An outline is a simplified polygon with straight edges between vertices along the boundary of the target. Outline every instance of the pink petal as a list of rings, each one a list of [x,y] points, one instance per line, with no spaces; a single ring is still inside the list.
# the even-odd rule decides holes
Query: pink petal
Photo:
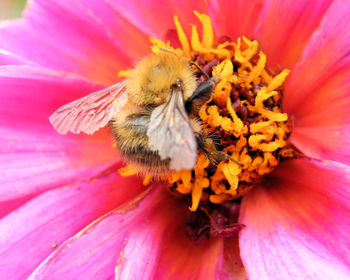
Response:
[[[140,58],[150,52],[150,42],[148,34],[144,33],[131,22],[124,18],[117,10],[113,8],[113,4],[106,1],[84,0],[86,1],[82,1],[82,5],[89,9],[89,13],[96,17],[96,21],[100,22],[103,26],[104,30],[110,34],[114,39],[116,43],[120,48],[124,52],[130,57],[134,60],[136,58]]]
[[[349,45],[350,41],[350,24],[346,19],[347,15],[346,11],[350,6],[350,2],[335,1],[326,13],[318,30],[314,33],[303,54],[303,59],[297,63],[288,80],[286,86],[284,109],[294,118],[294,126],[292,138],[293,144],[308,156],[325,159],[329,159],[349,164],[350,152],[348,142],[350,114],[350,97],[349,93],[350,87],[349,79],[350,73]]]
[[[251,39],[254,38],[254,30],[257,24],[259,19],[259,15],[263,7],[265,0],[250,0],[248,5],[247,1],[241,0],[215,0],[213,1],[209,1],[208,5],[208,9],[214,25],[216,34],[218,38],[221,36],[231,36],[232,39],[235,39],[240,36],[245,36]]]
[[[108,32],[104,25],[80,1],[59,1],[33,0],[28,3],[24,19],[2,24],[0,30],[0,48],[11,52],[20,57],[22,57],[42,66],[62,71],[71,72],[85,76],[96,82],[106,84],[112,84],[116,81],[118,71],[123,68],[131,66],[132,61],[117,43],[115,39]]]
[[[348,12],[350,8],[350,1],[335,0],[325,14],[318,28],[311,37],[302,54],[302,58],[295,66],[286,84],[284,110],[289,113],[298,115],[298,111],[303,105],[304,99],[309,96],[314,92],[319,90],[333,75],[341,74],[342,70],[349,69],[350,65],[349,47],[350,41],[350,22],[348,19]],[[330,104],[333,99],[328,99]]]
[[[236,280],[246,280],[247,276],[243,265],[240,257],[240,253],[238,241],[238,236],[230,238],[224,238],[224,254],[222,264],[218,272],[218,279],[223,280],[235,279]]]
[[[172,220],[166,233],[163,238],[162,250],[154,279],[167,279],[171,280],[182,279],[216,279],[220,274],[222,264],[223,250],[223,239],[219,238],[213,238],[204,241],[199,245],[195,245],[185,234],[185,228],[184,213]],[[181,205],[182,209],[185,207]]]
[[[0,68],[0,90],[3,94],[0,106],[0,115],[5,117],[0,118],[0,145],[1,149],[0,160],[0,201],[17,200],[24,197],[36,195],[46,190],[62,186],[86,178],[90,178],[120,160],[116,148],[112,148],[112,137],[110,132],[106,130],[102,131],[91,137],[83,135],[58,135],[49,123],[48,118],[52,112],[65,103],[100,88],[77,76],[23,66],[23,67],[8,66]]]
[[[129,236],[125,240],[125,245],[121,252],[117,261],[116,260],[115,275],[115,279],[154,279],[154,274],[157,267],[156,266],[159,260],[162,243],[161,238],[169,221],[164,217],[164,219],[160,220],[152,219],[148,223],[138,227],[133,228]]]
[[[280,279],[348,279],[350,272],[350,261],[349,252],[350,244],[348,236],[350,221],[349,216],[350,206],[349,202],[350,196],[349,186],[350,180],[350,167],[332,162],[313,161],[300,159],[283,163],[270,178],[266,180],[264,187],[258,187],[254,189],[243,199],[242,204],[240,222],[247,226],[240,233],[240,242],[241,256],[247,272],[249,279],[270,279],[276,276]]]
[[[86,229],[66,242],[46,259],[32,275],[29,279],[63,279],[109,279],[115,277],[119,279],[202,279],[206,277],[214,278],[222,252],[222,243],[220,239],[207,242],[201,246],[196,246],[185,237],[183,213],[184,205],[164,191],[163,186],[156,186],[142,201],[133,203],[111,213],[87,227]]]
[[[350,162],[350,105],[350,59],[349,62],[341,69],[329,77],[305,97],[302,103],[292,112],[294,120],[294,125],[292,137],[292,143],[300,150],[307,155],[316,158],[329,159],[349,164]]]
[[[326,159],[344,163],[350,166],[350,125],[343,125],[345,126],[324,127],[308,127],[299,126],[294,128],[292,136],[291,141],[296,147],[306,155],[310,157],[321,159]]]
[[[255,32],[256,37],[260,43],[263,50],[267,55],[268,59],[267,62],[272,67],[278,66],[283,68],[287,68],[291,69],[298,60],[302,52],[310,37],[318,26],[324,14],[333,0],[310,1],[298,0],[271,0],[266,2],[260,16],[259,24]],[[278,32],[275,31],[278,27]]]
[[[21,65],[25,64],[26,65],[35,66],[35,63],[30,60],[19,56],[14,54],[11,52],[6,50],[0,49],[0,65]]]
[[[6,274],[6,279],[24,279],[29,276],[34,269],[49,255],[68,238],[77,233],[91,222],[112,209],[134,197],[144,189],[141,182],[132,178],[125,179],[120,177],[116,172],[100,178],[95,181],[86,181],[73,186],[61,188],[44,193],[29,202],[15,212],[0,220],[0,234],[2,244],[0,248],[0,266],[2,271],[2,275]]]
[[[186,205],[178,201],[168,198],[164,198],[166,204],[159,207],[155,211],[147,220],[147,222],[133,228],[130,234],[125,241],[125,246],[119,258],[115,270],[117,279],[214,279],[220,264],[223,248],[223,244],[221,239],[213,240],[209,242],[204,242],[199,246],[196,245],[185,236],[185,213]]]
[[[161,38],[165,38],[169,30],[176,29],[173,20],[175,14],[177,15],[186,32],[190,30],[190,24],[199,23],[193,12],[194,9],[201,13],[207,13],[206,1],[202,0],[187,1],[183,0],[149,1],[142,1],[133,0],[125,1],[113,1],[107,0],[108,3],[115,9],[126,19],[131,22],[145,33]]]
[[[300,127],[306,127],[325,128],[350,124],[350,62],[347,66],[335,73],[320,85],[304,99],[301,106],[296,109],[293,113],[295,120],[295,126]]]
[[[68,240],[64,243],[47,258],[34,272],[29,279],[81,279],[110,279],[114,278],[114,271],[123,249],[127,243],[129,234],[139,225],[148,222],[148,216],[156,210],[168,209],[167,205],[173,205],[172,200],[167,196],[162,188],[158,186],[145,196],[144,194],[134,201],[102,217]]]

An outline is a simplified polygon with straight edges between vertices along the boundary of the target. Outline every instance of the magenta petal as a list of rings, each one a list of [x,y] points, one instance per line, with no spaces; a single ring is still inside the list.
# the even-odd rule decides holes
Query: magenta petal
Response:
[[[183,205],[174,199],[163,194],[162,196],[154,199],[163,200],[160,203],[155,201],[149,202],[148,207],[152,207],[153,204],[158,204],[155,209],[152,210],[152,214],[144,218],[145,222],[140,220],[138,224],[133,226],[128,236],[124,241],[124,246],[116,263],[115,272],[115,279],[162,279],[155,277],[156,272],[160,267],[159,263],[162,257],[161,254],[167,244],[164,244],[164,235],[166,236],[173,232],[179,225],[179,221],[183,221],[181,218],[183,213],[182,209]],[[171,241],[173,242],[177,242],[177,237]],[[163,186],[158,186],[158,188],[163,188]]]
[[[247,38],[254,39],[254,31],[257,24],[259,20],[259,15],[266,1],[264,0],[250,0],[249,3],[244,0],[216,0],[208,2],[208,8],[210,15],[212,19],[216,34],[218,37],[223,36],[230,36],[233,40],[241,36],[246,36]]]
[[[240,233],[240,242],[241,256],[247,272],[249,279],[269,279],[277,277],[281,279],[348,279],[350,272],[350,257],[349,253],[350,243],[348,236],[350,223],[350,192],[349,188],[350,178],[350,167],[330,162],[322,162],[300,159],[283,163],[267,182],[268,186],[254,188],[243,200],[240,222],[247,226]]]
[[[200,246],[194,244],[185,234],[185,218],[187,205],[179,201],[169,198],[155,210],[154,213],[147,218],[145,223],[135,226],[128,237],[125,241],[125,246],[117,262],[116,269],[116,279],[200,279],[214,279],[220,273],[223,251],[223,239],[216,239],[202,242]]]
[[[81,232],[67,241],[46,259],[36,270],[29,279],[81,279],[141,279],[214,279],[221,260],[223,244],[221,239],[204,242],[203,246],[196,246],[185,236],[183,213],[184,205],[164,191],[163,186],[157,186],[140,201],[142,197],[96,221]]]
[[[350,2],[334,1],[325,14],[318,30],[313,34],[302,55],[302,59],[297,63],[286,83],[284,109],[294,118],[294,127],[292,137],[293,144],[308,156],[317,158],[333,160],[350,164],[349,133],[350,109],[350,84],[349,80],[350,74],[350,58],[349,54],[350,36],[350,24],[347,19]]]
[[[104,130],[91,137],[80,135],[59,135],[49,123],[48,118],[57,108],[71,100],[100,88],[79,77],[51,71],[23,66],[24,67],[9,66],[0,68],[0,92],[2,93],[0,105],[0,144],[1,148],[0,161],[0,201],[10,201],[29,196],[36,195],[46,190],[69,184],[85,178],[90,178],[119,160],[118,154],[115,148],[112,148],[112,136],[108,131]]]
[[[170,220],[169,226],[163,238],[162,250],[154,279],[167,279],[171,280],[184,279],[217,279],[221,274],[221,270],[223,259],[223,255],[224,247],[222,238],[211,238],[209,241],[205,240],[199,245],[195,245],[185,234],[185,214],[182,210],[182,215],[178,215],[175,219]],[[181,209],[184,209],[185,205],[180,205]]]
[[[350,78],[350,64],[331,76],[321,85],[304,99],[302,106],[298,107],[293,113],[295,121],[292,136],[292,142],[297,148],[308,156],[316,158],[328,159],[350,164]]]
[[[6,50],[0,49],[0,65],[25,65],[36,66],[36,64],[30,60],[19,56],[11,52]]]
[[[150,220],[150,223],[144,224],[142,226],[133,228],[129,236],[125,240],[126,244],[121,253],[116,263],[115,272],[115,279],[154,279],[154,274],[157,267],[156,266],[159,260],[162,242],[161,238],[165,230],[165,227],[168,222],[164,216],[164,219],[159,221]]]
[[[133,24],[135,23],[129,21],[120,14],[117,10],[113,8],[113,4],[106,1],[86,0],[81,3],[88,8],[90,13],[95,17],[97,21],[101,22],[104,28],[114,39],[116,43],[123,51],[125,53],[134,60],[142,57],[150,52],[150,44],[149,35],[143,32],[138,28]]]
[[[344,67],[335,73],[321,84],[304,99],[301,106],[291,113],[293,113],[295,120],[295,126],[300,127],[318,127],[323,128],[347,125],[350,123],[350,60],[348,65],[344,65]]]
[[[222,264],[218,272],[218,279],[223,280],[235,279],[236,280],[247,280],[247,276],[243,265],[240,256],[240,251],[238,241],[238,236],[234,236],[236,237],[228,238],[224,239],[224,250],[223,255]]]
[[[332,160],[350,165],[350,125],[344,125],[346,126],[323,127],[310,127],[296,126],[293,131],[291,142],[301,151],[306,155],[313,158]]]
[[[259,24],[255,32],[255,36],[261,45],[262,49],[266,54],[268,58],[267,62],[272,67],[278,66],[291,69],[298,60],[304,48],[310,37],[319,25],[322,18],[332,1],[332,0],[309,1],[299,0],[272,0],[266,2],[260,15]],[[278,32],[275,31],[278,25]]]
[[[106,84],[111,84],[116,81],[118,71],[128,66],[131,66],[132,61],[121,48],[117,43],[116,39],[112,37],[104,26],[80,1],[59,1],[33,0],[28,3],[23,19],[6,24],[2,24],[0,28],[0,48],[9,51],[18,56],[31,61],[41,66],[58,70],[75,73],[85,76],[96,82]]]
[[[115,1],[107,0],[111,7],[115,9],[125,18],[147,34],[161,38],[165,38],[170,29],[175,29],[174,21],[173,21],[175,13],[178,16],[181,23],[186,31],[190,30],[190,24],[199,23],[194,14],[193,10],[203,13],[207,13],[207,8],[205,0],[195,0],[191,1],[179,0],[151,1],[139,1],[135,0],[121,1]]]
[[[298,110],[304,106],[303,101],[311,95],[327,82],[333,75],[337,75],[342,70],[349,69],[350,65],[349,47],[350,43],[350,22],[348,19],[348,12],[350,8],[350,1],[335,0],[328,9],[323,18],[318,29],[314,33],[302,53],[301,60],[295,66],[291,74],[286,83],[285,90],[284,110],[289,113],[298,115]],[[343,102],[337,100],[329,99],[329,102]],[[315,94],[313,98],[318,98]]]
[[[92,181],[83,182],[74,186],[61,188],[47,192],[35,198],[16,211],[7,216],[0,221],[0,234],[1,238],[0,255],[0,265],[3,277],[5,274],[7,279],[26,279],[42,261],[67,239],[78,232],[94,220],[123,203],[134,197],[144,189],[141,182],[131,178],[125,179],[115,173],[108,176]]]
[[[159,186],[155,188],[142,199],[142,196],[125,206],[102,217],[68,240],[64,243],[43,262],[34,272],[29,279],[75,279],[89,279],[102,280],[114,278],[115,267],[118,263],[118,258],[122,258],[123,254],[122,251],[127,243],[129,234],[131,234],[134,228],[147,221],[150,214],[156,210],[160,211],[162,205],[167,209],[167,205],[172,204],[164,190]],[[146,249],[150,249],[147,245]]]

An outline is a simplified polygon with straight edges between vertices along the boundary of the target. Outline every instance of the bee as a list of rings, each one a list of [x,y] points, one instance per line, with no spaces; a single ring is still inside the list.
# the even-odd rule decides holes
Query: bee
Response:
[[[214,86],[219,81],[216,76],[209,78],[198,66],[193,63],[208,79],[198,86],[191,64],[186,58],[170,51],[147,56],[138,63],[128,78],[116,84],[81,98],[63,106],[53,113],[49,119],[54,128],[63,135],[69,132],[76,134],[83,132],[87,134],[92,134],[102,127],[109,125],[112,129],[117,146],[123,159],[134,166],[141,172],[161,176],[172,170],[193,169],[196,163],[198,149],[202,150],[211,162],[216,163],[228,158],[227,154],[217,150],[214,139],[203,131],[198,115],[199,108],[210,96]]]

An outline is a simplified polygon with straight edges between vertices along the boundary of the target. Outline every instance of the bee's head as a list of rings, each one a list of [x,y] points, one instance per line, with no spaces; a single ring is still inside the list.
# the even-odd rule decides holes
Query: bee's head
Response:
[[[184,100],[187,100],[192,94],[196,88],[197,84],[191,68],[185,58],[172,53],[162,53],[157,55],[153,54],[145,58],[137,65],[132,73],[128,78],[127,87],[128,94],[130,99],[139,105],[159,105],[169,100],[173,87],[181,87],[184,95]]]

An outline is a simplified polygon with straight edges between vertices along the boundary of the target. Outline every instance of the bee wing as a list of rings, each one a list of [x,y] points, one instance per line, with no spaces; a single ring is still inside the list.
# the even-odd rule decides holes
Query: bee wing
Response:
[[[149,145],[152,151],[157,151],[162,159],[170,158],[170,170],[192,169],[195,165],[197,156],[197,145],[194,134],[190,125],[189,120],[184,103],[182,90],[178,88],[172,92],[171,100],[167,103],[160,105],[153,110],[150,119],[150,123],[147,131],[147,135],[149,139]]]
[[[127,100],[127,94],[125,89],[126,81],[124,81],[88,95],[63,106],[51,115],[49,119],[54,128],[61,134],[65,134],[69,132],[76,134],[83,132],[87,134],[92,134],[100,128],[106,126],[113,116],[113,114],[121,109],[125,104]]]

